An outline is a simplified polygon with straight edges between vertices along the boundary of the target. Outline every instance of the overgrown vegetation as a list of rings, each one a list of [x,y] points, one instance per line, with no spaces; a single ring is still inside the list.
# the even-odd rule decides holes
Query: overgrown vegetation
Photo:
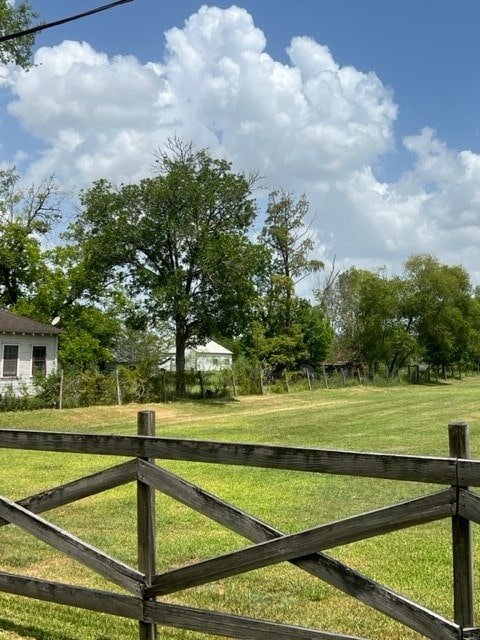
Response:
[[[369,370],[358,368],[324,368],[320,374],[312,374],[309,370],[291,371],[285,370],[281,376],[272,375],[272,370],[239,358],[232,369],[204,372],[189,372],[184,374],[185,393],[178,399],[176,372],[120,367],[109,372],[101,372],[95,369],[54,373],[46,377],[39,376],[35,381],[36,393],[32,395],[25,384],[20,392],[7,389],[0,398],[0,412],[31,410],[50,408],[61,409],[92,406],[158,403],[171,403],[183,399],[228,401],[251,395],[262,395],[304,393],[355,387],[372,387],[385,388],[411,384],[434,384],[461,379],[478,374],[478,370],[457,365],[448,368],[411,366],[396,370],[395,376],[390,376],[388,368]]]

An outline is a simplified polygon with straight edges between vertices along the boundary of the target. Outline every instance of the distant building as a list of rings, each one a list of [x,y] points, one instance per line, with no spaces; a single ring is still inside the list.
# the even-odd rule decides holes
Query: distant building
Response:
[[[0,310],[0,394],[10,392],[16,395],[24,391],[35,393],[34,379],[37,374],[46,375],[55,372],[57,367],[58,337],[61,332],[57,327],[14,314],[4,310]]]
[[[231,368],[233,361],[233,353],[221,345],[212,340],[203,345],[199,345],[187,349],[185,353],[185,369],[193,371],[217,371]],[[166,354],[161,366],[168,371],[176,371],[175,348],[171,348]]]

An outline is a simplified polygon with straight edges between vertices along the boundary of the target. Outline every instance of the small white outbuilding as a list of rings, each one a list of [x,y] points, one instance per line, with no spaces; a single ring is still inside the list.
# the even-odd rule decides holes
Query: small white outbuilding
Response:
[[[0,309],[0,394],[9,393],[16,395],[25,391],[29,393],[35,393],[34,380],[36,375],[49,375],[57,369],[58,339],[61,330],[52,325],[43,323]]]
[[[198,345],[187,349],[185,353],[185,369],[188,371],[218,371],[231,368],[233,361],[233,353],[215,341],[211,340],[204,345]],[[176,371],[175,350],[173,347],[168,353],[168,357],[164,361],[161,366],[170,371]]]

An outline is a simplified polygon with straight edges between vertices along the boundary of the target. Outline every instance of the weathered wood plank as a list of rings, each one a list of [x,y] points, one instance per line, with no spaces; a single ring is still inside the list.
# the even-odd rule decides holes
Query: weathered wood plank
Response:
[[[235,615],[157,602],[147,602],[145,606],[145,617],[158,624],[185,629],[243,640],[278,640],[282,638],[290,640],[366,640],[365,638],[311,629],[285,624],[271,622]]]
[[[272,540],[183,567],[157,575],[152,582],[152,587],[146,589],[145,593],[150,596],[166,594],[242,573],[281,562],[300,558],[331,547],[339,546],[406,527],[413,526],[450,516],[454,513],[451,490],[446,490],[438,493],[408,501],[401,504],[376,510]]]
[[[472,486],[476,487],[480,486],[480,461],[476,460],[466,459],[465,457],[457,459],[458,477],[458,484],[462,486]]]
[[[410,481],[446,484],[456,484],[456,460],[449,458],[436,458],[424,456],[413,456],[328,450],[321,449],[237,443],[134,436],[111,436],[71,433],[11,430],[1,429],[0,434],[0,448],[13,448],[50,451],[179,460],[283,469]]]
[[[308,558],[291,561],[297,566],[368,605],[422,634],[435,640],[458,640],[458,626],[442,617],[349,568],[344,564],[321,553],[317,553]],[[159,490],[256,543],[286,535],[262,521],[164,469],[139,461],[139,476]]]
[[[473,556],[473,543],[472,522],[458,514],[458,507],[457,512],[452,518],[452,547],[454,602],[454,618],[456,623],[462,627],[474,627],[474,579]],[[451,457],[470,458],[470,436],[468,422],[452,422],[448,424],[449,432],[449,452]],[[459,501],[459,493],[468,487],[459,485],[457,480],[455,488],[457,495],[457,506]]]
[[[226,527],[255,542],[264,541],[284,534],[269,535],[270,528],[266,524],[236,507],[222,500],[210,493],[161,467],[152,465],[142,460],[138,460],[138,477],[156,489],[173,498]]]
[[[463,631],[462,636],[462,640],[480,640],[480,627],[472,627],[470,628],[464,628]]]
[[[0,591],[11,594],[90,610],[138,620],[142,619],[143,613],[143,602],[139,597],[117,594],[38,579],[0,572]]]
[[[136,480],[137,476],[137,465],[135,459],[65,484],[47,490],[17,501],[19,505],[34,513],[38,514],[111,489]],[[0,526],[3,526],[9,522],[0,519]]]
[[[156,513],[155,490],[150,485],[143,482],[137,475],[137,531],[138,553],[138,567],[145,575],[145,581],[146,587],[150,585],[156,571]],[[137,420],[137,430],[139,436],[155,436],[155,413],[151,411],[143,411],[138,413]],[[157,636],[156,624],[143,621],[139,621],[139,640],[156,640]],[[148,459],[144,461],[153,464],[153,459]]]
[[[463,489],[459,491],[458,507],[459,515],[480,525],[480,496],[466,489]]]
[[[144,575],[138,571],[119,561],[114,559],[106,554],[56,526],[48,522],[39,516],[30,512],[23,507],[0,496],[0,517],[30,533],[37,538],[93,570],[118,585],[136,594],[142,593],[144,585]]]
[[[257,640],[278,640],[279,637],[294,640],[365,640],[357,637],[312,630],[294,626],[257,620],[245,617],[167,604],[151,602],[144,604],[140,598],[31,578],[0,572],[0,591],[11,594],[69,606],[77,607],[112,615],[217,635],[220,634],[231,638],[252,639],[252,632]]]
[[[459,626],[434,612],[414,602],[399,594],[322,553],[318,553],[310,558],[292,561],[293,563],[338,589],[428,638],[435,640],[458,640]]]

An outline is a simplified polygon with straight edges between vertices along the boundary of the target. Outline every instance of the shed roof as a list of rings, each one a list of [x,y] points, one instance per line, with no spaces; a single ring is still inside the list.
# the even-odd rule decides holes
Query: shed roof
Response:
[[[224,347],[218,343],[212,340],[210,340],[204,345],[199,344],[193,347],[188,347],[187,351],[205,354],[210,355],[233,355],[233,352]],[[171,347],[167,352],[168,354],[175,355],[175,347]]]
[[[49,324],[43,323],[0,309],[0,333],[7,334],[38,334],[57,335],[63,332],[58,328]]]
[[[204,345],[199,344],[192,348],[192,350],[198,353],[212,354],[217,355],[232,355],[232,352],[218,343],[212,340],[210,340]]]

